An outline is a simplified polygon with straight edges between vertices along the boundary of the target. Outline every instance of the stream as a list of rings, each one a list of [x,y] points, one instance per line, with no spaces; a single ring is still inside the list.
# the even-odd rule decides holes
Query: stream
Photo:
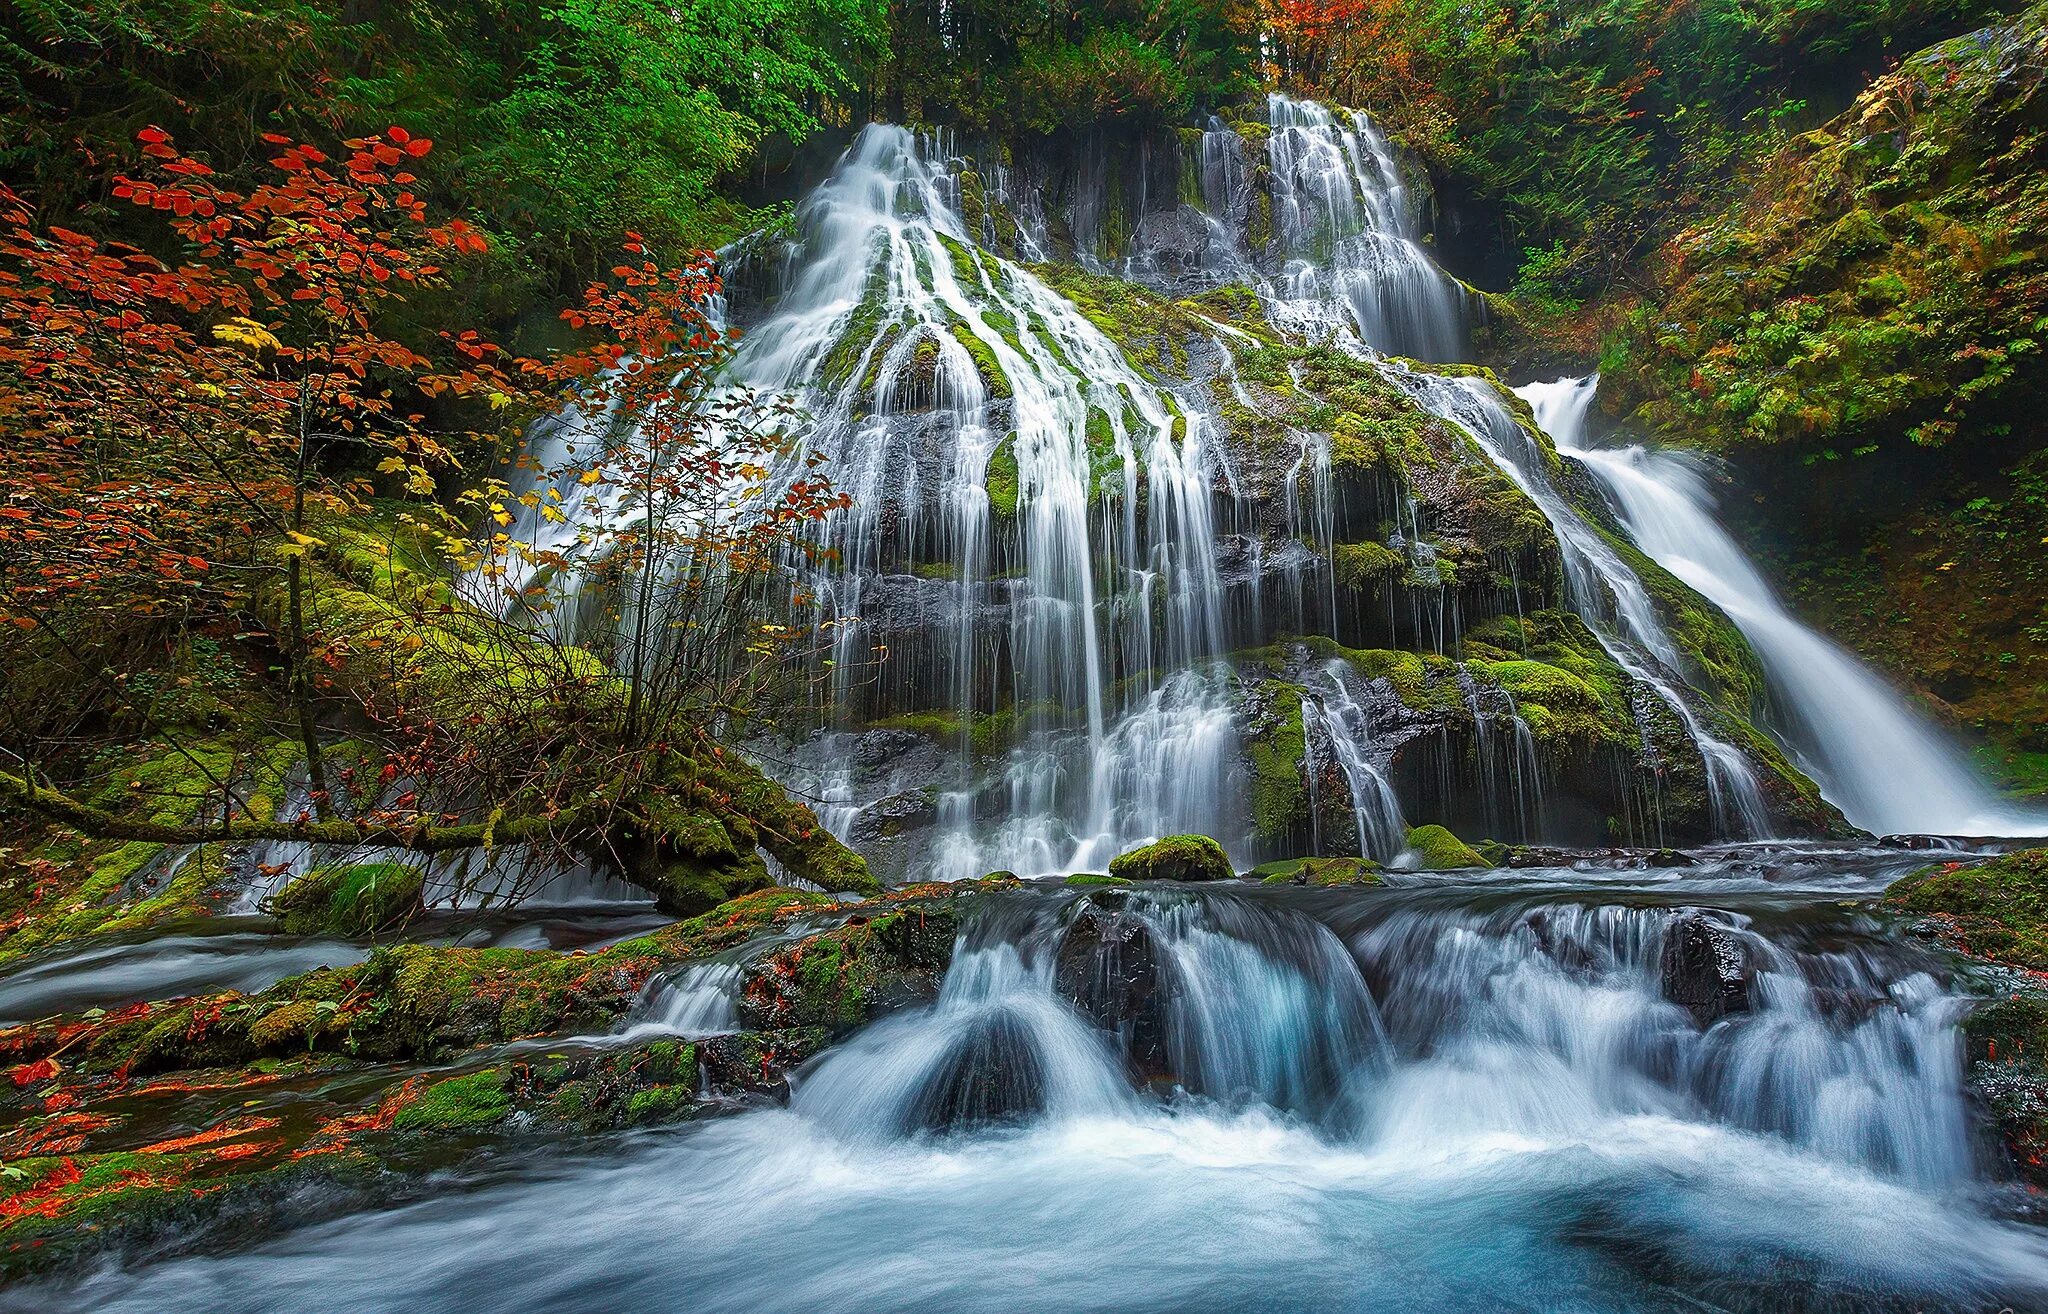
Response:
[[[556,1310],[1816,1310],[2040,1308],[2048,1301],[2048,1236],[1997,1216],[2009,1191],[1989,1179],[1960,1085],[1957,1000],[1937,961],[1856,904],[1920,858],[1896,852],[1773,846],[1725,851],[1679,873],[1626,867],[1522,870],[1475,880],[1413,875],[1371,891],[1152,886],[1089,895],[1043,886],[995,898],[964,929],[937,1002],[884,1019],[804,1069],[790,1105],[472,1168],[424,1201],[315,1224],[246,1250],[92,1274],[66,1298],[101,1311],[472,1310],[484,1291],[517,1292],[517,1308]],[[1746,1004],[1705,1026],[1667,996],[1667,964],[1694,918],[1756,968]],[[1118,1026],[1093,1025],[1062,994],[1108,983]]]

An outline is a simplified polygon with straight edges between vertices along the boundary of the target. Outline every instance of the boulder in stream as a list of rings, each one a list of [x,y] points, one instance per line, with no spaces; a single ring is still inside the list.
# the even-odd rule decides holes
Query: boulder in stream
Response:
[[[1667,926],[1661,960],[1661,987],[1665,998],[1689,1010],[1696,1024],[1704,1028],[1724,1016],[1751,1010],[1750,988],[1755,968],[1745,945],[1727,928],[1699,910],[1684,910],[1675,915]]]
[[[1120,892],[1105,891],[1076,904],[1060,941],[1055,966],[1055,988],[1058,994],[1094,1023],[1115,1034],[1135,1073],[1144,1078],[1166,1077],[1170,1072],[1166,1003],[1175,992],[1174,970],[1148,923],[1127,908]]]
[[[1236,873],[1225,851],[1215,839],[1201,835],[1177,835],[1167,837],[1121,854],[1109,864],[1109,875],[1134,880],[1207,881],[1233,878]]]

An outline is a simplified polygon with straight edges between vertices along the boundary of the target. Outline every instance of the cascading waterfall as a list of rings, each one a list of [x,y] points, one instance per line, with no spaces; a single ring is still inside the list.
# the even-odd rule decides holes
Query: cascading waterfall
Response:
[[[855,504],[824,531],[840,562],[819,588],[821,618],[844,618],[837,657],[840,703],[852,701],[851,681],[865,676],[872,592],[908,586],[902,567],[922,560],[947,563],[943,606],[923,615],[946,684],[917,671],[914,697],[946,699],[963,720],[1009,713],[1019,734],[992,805],[979,803],[944,842],[960,876],[1000,867],[1039,872],[1097,864],[1176,817],[1227,815],[1220,780],[1202,771],[1229,735],[1206,663],[1223,647],[1210,492],[1214,472],[1206,423],[1141,376],[1094,326],[1025,269],[968,245],[942,150],[900,129],[871,124],[797,216],[804,238],[793,280],[770,318],[752,330],[734,366],[735,377],[765,394],[797,393],[818,418],[811,442],[834,457]],[[1012,469],[1005,492],[1013,500],[1015,561],[1007,579],[993,578],[992,464]],[[929,368],[928,393],[908,397],[901,381]],[[985,615],[997,604],[1008,612],[1007,633],[992,636]],[[992,667],[1009,671],[1008,689],[984,688],[979,675]],[[1142,520],[1132,494],[1142,479],[1148,497]]]
[[[1371,738],[1371,713],[1358,702],[1347,683],[1348,664],[1334,660],[1323,669],[1327,685],[1316,690],[1317,698],[1304,704],[1305,720],[1313,709],[1317,723],[1328,738],[1350,794],[1359,854],[1376,860],[1389,861],[1403,850],[1407,828],[1395,791],[1373,761],[1369,749]]]
[[[1685,695],[1678,673],[1685,667],[1677,645],[1664,626],[1640,578],[1558,489],[1546,455],[1488,385],[1469,379],[1394,370],[1389,375],[1407,387],[1425,409],[1459,425],[1535,505],[1551,526],[1564,561],[1568,599],[1615,663],[1654,694],[1676,719],[1703,759],[1711,809],[1721,834],[1739,838],[1768,834],[1768,816],[1754,768],[1739,750],[1709,732]],[[1647,726],[1644,731],[1645,752],[1652,751]]]
[[[1455,287],[1414,240],[1414,217],[1391,150],[1363,114],[1351,113],[1348,124],[1322,105],[1269,96],[1274,246],[1285,258],[1276,278],[1237,268],[1257,284],[1275,322],[1300,335],[1328,338],[1370,356],[1385,353],[1452,361],[1462,353],[1465,313]],[[1611,657],[1666,708],[1701,754],[1712,816],[1720,834],[1737,838],[1768,834],[1769,819],[1755,771],[1745,754],[1709,731],[1683,690],[1684,660],[1636,575],[1558,489],[1545,457],[1490,388],[1476,380],[1424,374],[1389,364],[1387,375],[1408,390],[1420,406],[1470,433],[1486,456],[1530,498],[1552,526],[1565,562],[1570,604],[1585,618]],[[1303,461],[1288,484],[1289,525],[1312,532],[1329,522],[1327,452],[1318,453],[1313,436],[1302,437]],[[1226,170],[1211,187],[1206,170],[1203,196],[1209,204],[1235,196]],[[1439,648],[1450,633],[1442,617],[1416,616],[1416,630],[1437,635]],[[1404,540],[1410,555],[1430,550],[1417,533]],[[1228,148],[1205,143],[1203,159],[1224,158]],[[1300,508],[1297,485],[1307,488],[1309,505]],[[1517,730],[1517,768],[1527,728]],[[1655,754],[1645,727],[1644,752]],[[1226,131],[1213,124],[1205,137]]]
[[[1275,93],[1268,97],[1273,245],[1282,265],[1267,292],[1276,323],[1316,338],[1346,329],[1377,350],[1439,362],[1463,356],[1465,329],[1461,290],[1436,266],[1416,241],[1416,219],[1393,152],[1366,115],[1355,111],[1341,113]]]
[[[1784,720],[1783,731],[1803,767],[1851,822],[1875,833],[1994,834],[2048,834],[2048,815],[2001,804],[1942,733],[1913,714],[1896,693],[1853,656],[1795,618],[1717,518],[1707,481],[1699,467],[1682,455],[1636,446],[1593,448],[1586,441],[1586,418],[1597,388],[1597,377],[1561,379],[1518,389],[1562,453],[1585,464],[1610,496],[1632,537],[1645,552],[1720,608],[1746,637],[1759,657]]]

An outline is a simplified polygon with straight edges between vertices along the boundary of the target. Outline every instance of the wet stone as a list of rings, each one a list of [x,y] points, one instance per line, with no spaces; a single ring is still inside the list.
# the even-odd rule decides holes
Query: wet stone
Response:
[[[1123,1051],[1136,1074],[1147,1079],[1167,1077],[1171,1070],[1168,1045],[1167,1000],[1175,993],[1173,968],[1146,922],[1128,909],[1124,892],[1107,888],[1091,895],[1077,907],[1060,942],[1055,969],[1055,987],[1059,995],[1097,1025],[1117,1035]]]
[[[1689,1010],[1696,1024],[1705,1028],[1726,1015],[1750,1011],[1753,965],[1747,950],[1733,933],[1700,911],[1687,911],[1677,914],[1668,925],[1661,961],[1661,986],[1665,998]]]

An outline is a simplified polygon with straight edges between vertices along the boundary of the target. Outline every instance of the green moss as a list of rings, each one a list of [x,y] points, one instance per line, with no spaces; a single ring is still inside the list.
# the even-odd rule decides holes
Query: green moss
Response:
[[[1006,398],[1012,395],[1012,386],[993,349],[973,332],[965,322],[956,321],[949,326],[952,334],[969,355],[989,395],[995,398]]]
[[[965,740],[977,754],[986,757],[1006,752],[1015,739],[1018,727],[1017,713],[1013,709],[985,712],[934,709],[901,713],[869,722],[872,728],[917,733],[943,745],[956,745]]]
[[[1441,825],[1430,824],[1411,829],[1406,838],[1406,849],[1417,857],[1420,866],[1426,870],[1485,868],[1489,866],[1485,859]]]
[[[990,504],[991,515],[996,521],[1004,523],[1014,521],[1018,507],[1020,492],[1019,474],[1015,451],[1016,437],[1012,434],[1006,436],[990,454],[985,470],[984,485]]]
[[[1402,555],[1379,543],[1336,543],[1331,550],[1333,577],[1338,588],[1356,590],[1379,586],[1400,574],[1407,564]]]
[[[506,1092],[504,1074],[496,1069],[487,1070],[434,1083],[416,1100],[397,1111],[392,1124],[395,1130],[446,1133],[472,1133],[490,1128],[510,1116],[514,1107]]]
[[[1305,825],[1308,809],[1308,794],[1305,776],[1307,749],[1302,710],[1303,689],[1280,681],[1266,681],[1247,703],[1247,731],[1243,741],[1245,760],[1250,772],[1249,804],[1254,837],[1269,848],[1287,844]]]
[[[750,973],[742,990],[741,1011],[751,1026],[764,1030],[819,1027],[838,1034],[853,1029],[893,1006],[932,998],[952,957],[957,918],[950,898],[908,904],[898,909],[818,933],[777,951]]]
[[[1633,720],[1612,679],[1602,679],[1598,685],[1563,668],[1538,661],[1525,659],[1498,662],[1472,661],[1467,664],[1474,677],[1506,689],[1534,738],[1543,743],[1566,741],[1582,746],[1626,743],[1633,735]]]
[[[1177,834],[1123,853],[1110,862],[1110,876],[1133,880],[1204,881],[1232,878],[1235,873],[1222,846],[1209,836]]]
[[[1339,857],[1308,857],[1279,860],[1258,865],[1250,873],[1266,884],[1304,885],[1316,888],[1365,887],[1381,885],[1383,865],[1370,859]]]
[[[402,925],[423,910],[424,868],[392,862],[318,868],[295,879],[269,903],[286,931],[295,934],[365,935]]]
[[[1903,911],[1938,917],[1947,923],[1957,944],[1974,955],[2034,970],[2048,970],[2048,849],[2031,849],[1980,863],[1950,863],[1927,867],[1894,884],[1886,893],[1886,903]]]
[[[1129,877],[1111,875],[1099,873],[1075,873],[1066,877],[1064,884],[1071,886],[1125,886],[1133,883]]]

